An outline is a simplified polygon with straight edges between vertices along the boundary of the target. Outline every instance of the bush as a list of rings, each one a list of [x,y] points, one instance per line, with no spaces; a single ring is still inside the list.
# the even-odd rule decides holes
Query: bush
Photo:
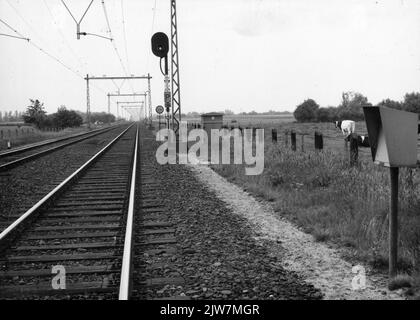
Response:
[[[405,95],[403,106],[403,110],[411,112],[418,113],[420,117],[420,93],[414,93],[414,92]]]
[[[58,109],[56,113],[50,116],[51,118],[51,126],[55,127],[56,128],[79,127],[83,122],[83,118],[74,111],[67,110],[64,106],[63,106]]]
[[[298,106],[297,107],[294,113],[295,119],[299,122],[309,122],[316,121],[317,117],[317,112],[319,108],[319,105],[312,99],[308,99]]]
[[[103,112],[99,113],[98,112],[94,113],[91,113],[91,115],[90,119],[92,123],[98,122],[107,123],[115,122],[116,119],[114,115]]]

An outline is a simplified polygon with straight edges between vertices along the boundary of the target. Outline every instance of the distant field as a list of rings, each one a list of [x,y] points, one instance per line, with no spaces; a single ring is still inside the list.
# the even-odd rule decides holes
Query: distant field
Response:
[[[247,126],[251,126],[274,125],[282,123],[294,122],[295,118],[291,115],[232,115],[224,116],[224,125],[230,125],[232,120],[236,120],[240,126],[244,127]],[[201,122],[201,118],[183,118],[184,121],[193,122],[197,122],[195,123]]]

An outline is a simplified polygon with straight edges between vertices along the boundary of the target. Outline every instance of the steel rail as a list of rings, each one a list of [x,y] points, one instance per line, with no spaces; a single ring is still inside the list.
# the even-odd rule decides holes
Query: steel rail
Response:
[[[139,133],[139,125],[137,125],[136,140],[133,160],[131,181],[129,201],[127,218],[123,257],[120,281],[119,300],[127,300],[130,298],[131,286],[132,262],[133,235],[134,215],[135,202],[136,190],[136,175],[138,159]]]
[[[10,162],[0,165],[0,172],[14,167],[27,161],[32,160],[36,158],[61,149],[74,144],[91,138],[103,133],[105,133],[116,128],[117,127],[110,127],[112,128],[101,129],[92,134],[91,132],[83,134],[81,138],[75,137],[71,137],[56,141],[47,143],[43,145],[38,145],[29,147],[26,149],[22,149],[14,150],[14,152],[0,154],[0,158],[16,154],[25,152],[35,148],[44,146],[50,144],[59,142],[71,139],[76,138],[76,140],[61,144],[57,146],[44,150],[38,152],[19,159],[14,160]]]
[[[76,179],[79,175],[83,172],[92,164],[96,161],[117,141],[135,124],[132,124],[115,138],[107,145],[97,153],[90,159],[72,174],[50,192],[45,196],[37,203],[33,207],[27,211],[2,232],[0,234],[0,244],[2,241],[6,241],[7,236],[8,236],[20,226],[22,225],[22,223],[34,213],[41,209],[55,196],[63,189]]]
[[[54,139],[50,139],[36,143],[20,146],[6,151],[0,152],[0,158],[16,154],[25,152],[33,149],[51,144],[64,141],[69,140],[73,138],[76,138],[94,133],[102,131],[106,132],[107,129],[109,129],[117,127],[117,125],[115,125],[110,127],[97,129],[87,132],[78,133],[70,136],[59,138]]]

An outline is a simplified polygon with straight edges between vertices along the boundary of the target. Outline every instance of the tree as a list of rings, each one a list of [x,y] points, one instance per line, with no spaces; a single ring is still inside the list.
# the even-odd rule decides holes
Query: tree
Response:
[[[4,121],[3,120],[3,116],[1,110],[0,112],[0,122]]]
[[[370,106],[372,105],[368,102],[368,98],[359,93],[350,91],[342,94],[342,103],[339,105],[338,118],[342,120],[364,120],[363,106]]]
[[[403,110],[410,112],[418,113],[420,117],[420,93],[416,93],[414,92],[412,93],[407,93],[404,98],[403,106]]]
[[[228,109],[227,108],[224,112],[224,115],[234,115],[234,112]]]
[[[319,109],[319,105],[312,99],[308,99],[298,106],[294,112],[295,119],[299,122],[307,122],[316,121],[317,117],[317,110]]]
[[[27,107],[27,112],[23,115],[23,119],[25,123],[30,123],[35,125],[39,128],[43,128],[44,127],[44,123],[47,117],[46,118],[46,113],[43,108],[44,103],[42,103],[38,100],[34,100],[30,99],[31,105]]]
[[[91,113],[91,118],[90,116],[91,122],[96,123],[94,122],[110,123],[115,122],[116,120],[115,116],[113,114],[109,114],[105,112],[94,112],[96,113]]]
[[[334,121],[337,117],[337,115],[338,109],[335,107],[328,107],[326,108],[319,108],[316,113],[316,117],[318,122],[330,122]]]
[[[67,110],[65,106],[61,106],[57,111],[56,113],[52,115],[52,125],[55,127],[59,128],[76,127],[80,126],[83,122],[83,118],[74,111]]]
[[[401,102],[392,100],[390,99],[384,99],[386,100],[382,100],[378,105],[378,106],[382,106],[399,110],[402,110],[403,108],[403,104]]]

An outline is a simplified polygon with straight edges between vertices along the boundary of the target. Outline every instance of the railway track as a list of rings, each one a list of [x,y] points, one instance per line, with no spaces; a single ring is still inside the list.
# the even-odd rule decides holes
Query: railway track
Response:
[[[127,299],[130,294],[133,219],[135,206],[135,187],[139,133],[138,126],[131,126],[122,133],[5,230],[0,235],[0,298],[11,298],[47,299],[52,297],[70,299]],[[55,283],[54,276],[63,276],[65,271],[65,279]],[[63,271],[53,275],[56,268]]]
[[[140,153],[140,159],[138,167],[137,192],[136,215],[134,221],[133,262],[132,298],[142,300],[161,298],[163,296],[170,300],[186,300],[186,296],[173,296],[171,292],[175,287],[184,286],[185,281],[173,261],[179,250],[179,243],[176,237],[176,227],[171,220],[171,209],[163,203],[162,183],[160,175],[155,173],[160,170],[155,158],[156,146],[155,137],[146,129],[142,134]]]
[[[5,171],[20,165],[27,162],[48,154],[52,152],[57,151],[66,147],[86,140],[104,133],[120,128],[120,126],[114,126],[103,129],[99,129],[94,131],[60,139],[41,143],[28,146],[0,153],[0,172]]]

